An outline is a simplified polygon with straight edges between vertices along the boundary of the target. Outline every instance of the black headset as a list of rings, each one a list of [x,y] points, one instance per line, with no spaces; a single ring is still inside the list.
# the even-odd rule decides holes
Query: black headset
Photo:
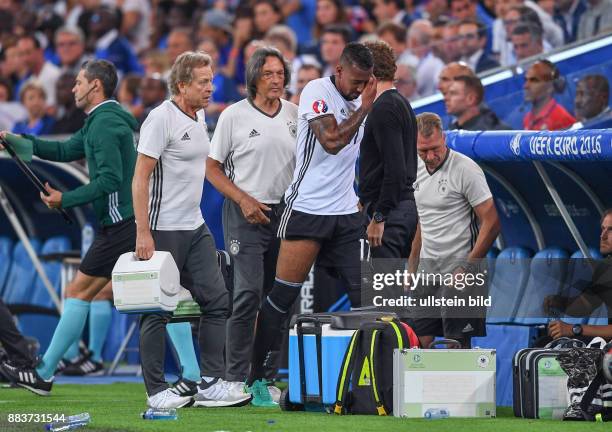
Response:
[[[550,81],[552,82],[554,91],[556,93],[563,93],[567,86],[567,82],[564,76],[561,75],[559,69],[554,63],[547,59],[542,59],[538,62],[544,64],[550,68],[551,72]]]

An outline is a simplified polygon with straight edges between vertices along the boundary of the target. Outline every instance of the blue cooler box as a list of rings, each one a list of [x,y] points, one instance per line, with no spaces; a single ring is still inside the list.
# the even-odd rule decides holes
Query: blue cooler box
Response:
[[[337,382],[346,350],[354,333],[363,322],[372,321],[383,316],[396,316],[392,313],[378,312],[338,312],[331,313],[305,314],[294,316],[290,324],[288,357],[289,375],[289,402],[296,404],[305,404],[314,403],[326,405],[333,405],[336,401],[336,390]],[[300,345],[298,333],[302,333],[304,357],[304,365],[300,368]],[[321,361],[319,365],[317,343],[318,338],[320,343]],[[306,377],[302,383],[302,370]],[[301,396],[305,387],[305,399]]]

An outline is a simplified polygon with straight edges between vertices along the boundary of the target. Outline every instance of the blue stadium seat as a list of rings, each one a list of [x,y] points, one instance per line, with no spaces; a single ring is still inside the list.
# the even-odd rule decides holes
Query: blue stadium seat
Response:
[[[11,239],[7,237],[2,236],[0,239],[0,299],[2,296],[6,280],[10,270],[10,266],[12,261],[12,257],[13,243]]]
[[[496,260],[495,271],[490,283],[489,292],[492,299],[492,304],[488,311],[487,323],[511,323],[514,319],[529,276],[530,267],[529,260],[532,254],[529,249],[521,247],[509,247],[500,252]]]
[[[41,279],[37,276],[33,291],[30,304],[42,307],[53,308],[55,307],[48,292]],[[71,244],[69,238],[64,236],[50,237],[44,244],[40,254],[48,254],[65,252],[71,249]],[[61,292],[61,262],[56,261],[54,262],[43,262],[43,267],[49,280],[56,289],[56,293],[60,296]]]
[[[531,262],[530,271],[530,275],[517,312],[515,322],[529,325],[546,324],[550,318],[559,318],[557,317],[547,316],[543,309],[544,299],[551,295],[559,295],[562,291],[566,275],[569,256],[567,252],[561,248],[551,247],[539,251],[534,257]]]
[[[13,261],[5,286],[3,294],[3,298],[6,304],[21,304],[28,299],[28,295],[31,293],[33,285],[35,281],[36,273],[34,266],[30,259],[25,248],[21,241],[14,246],[12,257]],[[36,254],[39,253],[41,245],[39,239],[31,238],[30,242]]]
[[[19,313],[19,327],[22,333],[28,336],[36,338],[39,341],[41,352],[46,350],[50,342],[59,319],[56,314],[56,308],[47,290],[39,276],[37,274],[31,287],[28,298],[21,301],[18,303],[25,305],[48,310],[51,315],[36,310],[30,311],[26,310]],[[71,249],[71,244],[69,238],[62,236],[50,237],[44,244],[41,250],[41,254],[60,253]],[[54,287],[57,294],[60,296],[61,286],[61,263],[57,261],[55,262],[43,261],[42,265],[49,280]]]

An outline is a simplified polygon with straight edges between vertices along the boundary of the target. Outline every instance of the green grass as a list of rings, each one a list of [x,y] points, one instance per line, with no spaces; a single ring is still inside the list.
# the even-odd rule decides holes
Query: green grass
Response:
[[[251,407],[206,409],[202,408],[189,408],[180,410],[178,421],[144,421],[138,416],[145,406],[144,386],[140,384],[114,384],[110,385],[55,385],[51,397],[40,397],[21,389],[0,389],[0,431],[44,431],[43,424],[9,424],[6,417],[10,413],[64,413],[68,415],[89,411],[93,421],[84,431],[183,431],[274,432],[278,431],[307,432],[415,431],[435,432],[440,431],[464,432],[487,431],[501,432],[564,431],[610,431],[610,424],[600,423],[567,423],[556,421],[516,419],[509,408],[498,408],[498,419],[464,419],[454,418],[438,420],[383,418],[374,416],[336,416],[320,413],[282,412],[278,409],[264,409]]]

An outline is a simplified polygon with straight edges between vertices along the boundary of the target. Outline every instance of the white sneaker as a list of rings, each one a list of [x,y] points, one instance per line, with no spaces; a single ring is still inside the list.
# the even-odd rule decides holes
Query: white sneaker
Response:
[[[281,390],[277,387],[272,385],[268,385],[268,390],[274,402],[279,403],[280,398],[281,394]]]
[[[239,398],[244,396],[249,394],[245,391],[245,384],[244,382],[236,381],[225,381],[225,382],[228,387],[229,393],[235,397]]]
[[[234,407],[246,405],[250,402],[252,395],[238,391],[234,385],[220,378],[216,378],[208,384],[204,378],[198,388],[198,392],[194,397],[194,406],[211,407]]]
[[[192,396],[181,396],[174,392],[173,388],[169,388],[152,396],[147,398],[147,404],[150,408],[159,409],[180,408],[190,404],[192,401]]]

